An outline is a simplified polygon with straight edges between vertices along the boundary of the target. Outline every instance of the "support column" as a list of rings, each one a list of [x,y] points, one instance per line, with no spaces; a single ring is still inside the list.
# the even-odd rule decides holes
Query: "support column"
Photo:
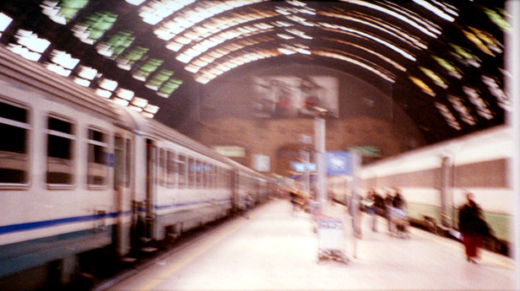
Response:
[[[315,147],[316,155],[317,177],[317,200],[320,206],[319,207],[321,213],[325,204],[326,194],[326,168],[325,135],[325,119],[321,117],[315,117],[314,122]]]

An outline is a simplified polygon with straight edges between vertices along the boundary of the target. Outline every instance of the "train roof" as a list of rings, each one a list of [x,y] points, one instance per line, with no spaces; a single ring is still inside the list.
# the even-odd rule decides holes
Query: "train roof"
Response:
[[[59,75],[44,68],[41,64],[30,61],[8,50],[4,47],[0,45],[0,78],[10,83],[22,86],[26,89],[34,90],[48,96],[59,99],[96,112],[108,118],[112,119],[116,118],[111,104],[108,100],[96,95],[92,89],[83,87],[77,84],[70,79]]]
[[[452,157],[457,154],[457,163],[463,163],[475,161],[483,161],[493,159],[506,158],[512,155],[511,150],[507,147],[510,147],[513,135],[512,128],[506,125],[500,125],[482,131],[455,139],[418,149],[377,161],[363,166],[363,173],[370,176],[370,171],[383,165],[390,166],[401,167],[405,161],[416,162],[421,159],[422,166],[428,167],[426,160],[427,158],[434,159],[439,163],[439,157]]]

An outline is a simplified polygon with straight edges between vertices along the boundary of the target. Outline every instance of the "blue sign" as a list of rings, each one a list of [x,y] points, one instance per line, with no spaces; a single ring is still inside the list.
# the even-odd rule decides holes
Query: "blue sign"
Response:
[[[353,170],[352,169],[352,158],[350,153],[346,152],[327,152],[327,175],[352,175]]]
[[[316,171],[316,164],[312,163],[303,163],[291,162],[290,165],[290,167],[298,172],[302,172],[306,171],[306,169],[305,165],[307,164],[307,170],[312,172]]]

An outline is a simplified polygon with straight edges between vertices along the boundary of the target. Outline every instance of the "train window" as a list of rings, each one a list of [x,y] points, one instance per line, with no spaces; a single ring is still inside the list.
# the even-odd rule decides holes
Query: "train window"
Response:
[[[203,166],[201,161],[196,161],[196,170],[195,168],[196,174],[196,188],[202,188],[203,184]]]
[[[208,188],[209,178],[209,165],[205,163],[203,163],[202,166],[203,184],[203,188]]]
[[[215,167],[214,165],[208,164],[207,169],[208,167],[208,188],[213,189],[211,188],[215,188],[214,182],[215,180],[215,175],[214,171]]]
[[[6,103],[0,101],[0,132],[4,138],[0,143],[0,183],[13,184],[24,184],[28,183],[29,160],[28,145],[29,134],[30,126],[28,122],[29,113],[27,109]]]
[[[165,150],[161,148],[159,151],[158,175],[159,185],[164,187],[165,185],[166,187],[166,181],[165,177],[166,173],[165,168],[166,170],[165,163]]]
[[[73,123],[69,121],[55,117],[49,115],[48,119],[47,146],[47,161],[46,184],[72,185],[75,180],[74,160],[75,138],[75,127]]]
[[[186,156],[182,154],[179,154],[178,157],[177,165],[178,173],[178,187],[181,188],[185,188],[186,186],[187,181],[186,172],[187,174],[186,167]]]
[[[168,150],[167,155],[167,187],[170,188],[174,188],[175,184],[175,178],[177,171],[178,173],[177,166],[177,165],[174,152]]]
[[[195,188],[196,186],[196,164],[195,160],[191,157],[189,157],[188,160],[188,188]]]
[[[90,128],[92,129],[88,129],[88,157],[87,180],[87,185],[95,185],[97,186],[106,185],[108,181],[108,167],[105,163],[105,154],[107,151],[106,134],[100,131]]]

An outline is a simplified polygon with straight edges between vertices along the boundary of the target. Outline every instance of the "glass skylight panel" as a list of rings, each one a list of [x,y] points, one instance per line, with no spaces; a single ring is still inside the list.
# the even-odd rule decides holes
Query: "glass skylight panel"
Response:
[[[320,12],[320,15],[337,18],[360,23],[371,27],[398,38],[402,41],[413,47],[424,49],[427,49],[427,45],[419,38],[411,35],[400,28],[390,24],[386,22],[381,21],[373,17],[359,13],[357,13],[355,17],[338,13],[330,12]],[[319,23],[322,27],[336,28],[336,25],[325,23]]]
[[[196,73],[200,70],[200,67],[193,64],[190,64],[186,66],[183,68],[187,71],[195,74]]]
[[[480,96],[480,92],[479,92],[475,89],[467,86],[463,86],[463,90],[464,92],[468,97],[468,98],[472,104],[473,103],[477,109],[477,113],[481,116],[489,120],[493,119],[494,118],[494,114],[492,112],[488,107],[488,106],[487,102],[483,100]]]
[[[501,53],[503,53],[503,44],[500,43],[497,39],[487,32],[473,27],[468,27],[476,36],[484,42],[484,43],[490,50],[500,54]]]
[[[159,108],[159,106],[148,104],[144,109],[145,111],[150,113],[152,114],[156,114],[158,112]]]
[[[105,42],[98,44],[97,48],[99,53],[110,58],[114,59],[118,57],[121,53],[133,43],[136,37],[134,36],[133,32],[129,31],[118,31],[115,35],[111,36],[109,40]],[[102,53],[101,51],[105,52],[107,53]]]
[[[131,104],[138,107],[143,108],[148,104],[148,100],[143,98],[138,97],[134,97],[132,101],[131,100]]]
[[[89,87],[91,83],[91,82],[85,79],[77,77],[75,77],[74,76],[73,81],[76,83],[84,87]]]
[[[106,98],[110,98],[112,94],[112,92],[110,91],[98,88],[97,90],[96,88],[96,94],[99,96]]]
[[[17,40],[17,43],[28,49],[33,52],[35,52],[41,54],[49,47],[50,43],[48,40],[39,38],[37,34],[30,31],[19,29],[15,36]]]
[[[114,91],[117,87],[118,86],[118,82],[113,80],[107,79],[102,79],[101,81],[100,79],[98,86],[103,89],[110,91]]]
[[[445,89],[449,87],[448,86],[444,80],[441,77],[431,70],[421,66],[419,66],[419,69],[435,83],[436,85]]]
[[[450,52],[461,61],[466,64],[471,65],[477,68],[480,68],[480,59],[476,56],[472,54],[469,50],[457,45],[453,44],[454,43],[449,43],[449,45],[453,48],[453,52]]]
[[[441,103],[437,102],[434,102],[435,105],[441,114],[445,119],[449,126],[456,129],[457,130],[461,130],[461,126],[460,125],[447,106]]]
[[[174,74],[174,72],[169,70],[160,70],[158,73],[154,74],[154,76],[148,80],[145,86],[150,89],[157,91],[158,91],[161,86]]]
[[[143,111],[143,108],[129,104],[128,107],[129,108],[135,111],[140,113],[141,112]]]
[[[512,109],[512,102],[509,97],[505,93],[502,88],[497,82],[497,78],[492,76],[482,75],[481,79],[484,84],[487,85],[488,90],[491,94],[497,98],[497,102],[499,106],[506,110],[511,111]]]
[[[198,67],[202,67],[200,68],[207,66],[208,64],[209,63],[199,59],[195,61],[194,60],[193,64]]]
[[[146,117],[149,118],[153,118],[154,116],[153,114],[145,111],[142,111],[141,114]]]
[[[471,111],[463,104],[463,102],[460,97],[452,95],[449,95],[448,98],[453,108],[459,113],[461,120],[468,124],[472,126],[476,124],[476,119],[471,115]]]
[[[139,12],[139,16],[141,16],[144,22],[154,25],[160,22],[165,18],[168,17],[177,11],[190,4],[196,1],[194,0],[179,0],[181,1],[173,0],[156,0],[154,1],[148,1],[145,5],[140,8]]]
[[[92,44],[102,37],[106,31],[110,29],[116,21],[118,17],[117,15],[109,12],[103,11],[98,11],[93,14],[89,16],[87,16],[86,20],[74,26],[73,30],[75,33],[74,35],[82,41],[87,43]]]
[[[78,64],[80,60],[78,59],[72,58],[71,55],[63,51],[53,50],[51,53],[51,61],[56,64],[59,65],[64,68],[69,70],[73,70]]]
[[[133,5],[138,6],[147,0],[126,0],[126,2]]]
[[[383,6],[389,7],[391,9],[398,12],[412,20],[422,25],[427,29],[437,35],[441,35],[441,27],[438,25],[432,22],[428,19],[424,17],[413,11],[407,9],[402,6],[390,1],[386,1],[379,3]]]
[[[445,69],[447,70],[449,75],[454,77],[458,79],[461,79],[462,77],[462,71],[455,66],[450,62],[445,59],[436,56],[432,56],[433,59],[440,65]]]
[[[176,57],[177,60],[183,63],[189,63],[191,61],[192,57],[186,54],[181,54]]]
[[[182,85],[183,82],[184,81],[173,78],[171,78],[163,84],[159,90],[158,96],[159,95],[163,97],[168,98],[171,94],[174,91],[179,87]]]
[[[505,16],[507,12],[501,9],[494,10],[486,7],[483,7],[482,9],[493,23],[494,23],[504,31],[507,32],[511,32],[512,30],[511,24],[507,21]]]
[[[438,16],[448,21],[452,22],[456,19],[446,13],[441,9],[440,9],[426,1],[422,0],[413,0],[413,2],[414,2],[426,9],[432,12]]]
[[[132,91],[127,89],[122,88],[118,88],[115,93],[116,93],[117,96],[130,102],[135,95],[136,94]]]
[[[43,2],[40,6],[44,15],[45,13],[52,20],[57,23],[64,25],[76,16],[78,12],[82,9],[88,4],[89,0],[62,0],[58,1],[52,0],[48,0]]]
[[[483,52],[489,55],[494,56],[495,56],[487,46],[483,43],[481,39],[480,39],[474,34],[473,33],[466,30],[462,29],[462,31],[468,40],[469,40],[479,49]]]
[[[42,55],[36,52],[33,52],[26,48],[21,45],[10,43],[12,44],[8,44],[7,49],[29,60],[34,61],[38,61],[40,58],[41,56]]]
[[[80,65],[77,75],[82,78],[89,80],[94,80],[98,72],[96,71],[98,70],[89,67]]]
[[[413,76],[409,76],[409,79],[425,93],[433,97],[436,96],[436,95],[432,89],[425,83],[420,79],[416,77]]]
[[[70,76],[71,72],[71,70],[66,69],[59,65],[52,63],[46,63],[45,66],[47,69],[61,76],[68,77]]]
[[[141,77],[140,81],[144,78],[145,80],[149,77],[151,73],[155,72],[163,63],[165,61],[158,59],[151,58],[147,62],[140,66],[136,73],[137,76]]]
[[[129,101],[124,99],[119,98],[115,98],[111,100],[115,101],[113,102],[115,103],[125,107],[129,105]]]
[[[13,19],[5,14],[0,12],[0,37],[2,34],[11,23]]]
[[[354,29],[349,28],[344,26],[334,25],[338,32],[349,33],[357,35],[366,38],[370,39],[379,43],[395,51],[403,56],[408,59],[414,61],[416,60],[415,57],[405,50],[398,47],[384,40],[370,34],[365,33]],[[320,25],[324,25],[324,23],[320,23]]]
[[[363,6],[368,8],[373,9],[401,20],[405,22],[414,27],[428,36],[436,38],[438,36],[437,35],[415,21],[406,16],[399,13],[393,11],[387,8],[369,2],[354,0],[341,0],[344,2],[349,2],[347,3]],[[440,34],[440,32],[437,33]]]

